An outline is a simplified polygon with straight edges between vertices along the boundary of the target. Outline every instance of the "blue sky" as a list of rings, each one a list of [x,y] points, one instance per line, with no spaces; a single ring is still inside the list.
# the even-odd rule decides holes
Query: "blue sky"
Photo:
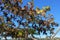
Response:
[[[56,22],[59,24],[60,27],[60,17],[59,19],[60,15],[60,7],[59,3],[60,5],[60,0],[34,0],[34,4],[35,8],[37,7],[42,8],[44,6],[50,6],[51,10],[47,13],[50,13],[54,15],[55,21]],[[60,37],[60,32],[58,32],[56,36],[56,37]],[[40,35],[44,37],[46,36],[44,35]],[[29,1],[27,0],[25,1],[23,2],[25,2]],[[59,28],[56,28],[55,33],[56,31],[56,30]],[[39,36],[38,35],[38,37],[39,37]]]
[[[35,6],[36,7],[37,5],[40,9],[41,8],[44,6],[50,6],[51,7],[51,11],[48,12],[52,14],[53,14],[55,19],[55,23],[56,21],[60,26],[60,17],[59,19],[60,15],[60,7],[59,3],[60,5],[60,0],[34,0]],[[60,37],[60,31],[56,36],[56,37]],[[56,31],[56,30],[59,28],[56,28],[55,33]],[[44,36],[43,35],[43,37],[44,37]]]
[[[38,7],[41,8],[45,6],[50,6],[51,8],[51,10],[47,13],[50,13],[54,15],[55,21],[56,22],[60,25],[60,17],[59,19],[60,15],[60,7],[59,3],[60,5],[60,0],[34,0],[34,5],[35,7],[34,8]],[[27,5],[25,4],[31,0],[23,0],[23,2],[24,2],[22,6],[25,5]],[[56,36],[56,37],[60,37],[60,31]],[[45,37],[45,35],[43,36],[42,34],[41,36]],[[56,31],[56,30],[59,28],[56,28],[55,33]],[[38,35],[37,37],[39,37]]]
[[[49,14],[50,13],[54,15],[55,20],[54,21],[58,23],[60,26],[60,20],[59,22],[60,18],[59,19],[60,15],[60,4],[59,6],[60,0],[34,0],[34,10],[36,7],[40,7],[38,8],[42,9],[42,7],[46,6],[50,6],[51,10],[47,13]],[[23,0],[23,4],[22,7],[28,3],[26,2],[32,1],[30,0]],[[58,35],[57,33],[56,37],[60,37],[60,32],[58,32]],[[55,33],[58,28],[56,26]],[[44,37],[46,36],[41,34],[42,37]],[[37,37],[39,37],[39,35],[34,35]]]
[[[60,7],[59,3],[60,5],[60,0],[34,0],[34,8],[38,7],[41,8],[45,6],[50,6],[51,10],[47,13],[50,13],[54,15],[55,19],[55,21],[59,23],[60,24],[59,20],[60,20],[59,16],[60,12]],[[31,0],[25,0],[27,1],[23,0],[23,2],[24,2],[22,6],[25,5],[27,5],[25,4]]]

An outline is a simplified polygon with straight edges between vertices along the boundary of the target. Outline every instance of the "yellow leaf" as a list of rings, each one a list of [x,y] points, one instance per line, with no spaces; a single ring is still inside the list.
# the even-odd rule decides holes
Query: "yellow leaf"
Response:
[[[45,10],[48,11],[50,10],[50,7],[48,6],[42,8]]]
[[[46,12],[46,11],[42,9],[43,10],[40,10],[41,15],[44,16],[45,16]]]
[[[51,7],[47,6],[46,9],[49,10],[50,8]]]
[[[22,36],[22,32],[18,32],[18,36]]]
[[[36,9],[37,14],[40,14],[40,10],[41,9],[37,8]]]
[[[42,13],[45,11],[41,10],[39,11]]]

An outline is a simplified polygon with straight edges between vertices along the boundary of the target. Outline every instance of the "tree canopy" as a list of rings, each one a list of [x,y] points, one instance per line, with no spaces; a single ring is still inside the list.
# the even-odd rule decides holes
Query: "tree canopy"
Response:
[[[37,9],[34,9],[34,5],[33,0],[29,2],[23,7],[20,6],[23,4],[22,0],[2,0],[0,3],[0,14],[1,14],[0,17],[0,34],[2,34],[2,36],[9,36],[18,38],[19,37],[25,37],[25,34],[29,34],[27,35],[31,34],[31,35],[35,34],[39,34],[40,36],[40,33],[46,34],[47,36],[47,31],[50,31],[50,34],[53,34],[55,32],[53,30],[55,29],[53,28],[59,25],[55,22],[54,21],[54,16],[51,14],[46,13],[51,10],[50,7],[50,6],[41,7],[43,8],[41,9],[37,7],[35,8]],[[20,5],[19,6],[19,4],[20,4]],[[1,12],[2,12],[3,13],[1,13]],[[16,25],[17,25],[17,26],[16,27]]]

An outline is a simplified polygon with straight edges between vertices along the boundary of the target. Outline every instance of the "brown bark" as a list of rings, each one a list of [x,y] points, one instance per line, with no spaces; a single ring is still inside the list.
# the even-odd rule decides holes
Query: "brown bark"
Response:
[[[25,40],[29,39],[28,38],[28,29],[25,29]]]

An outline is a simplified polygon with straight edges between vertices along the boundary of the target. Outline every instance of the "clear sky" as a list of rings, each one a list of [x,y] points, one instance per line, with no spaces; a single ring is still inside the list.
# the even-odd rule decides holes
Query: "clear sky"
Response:
[[[55,21],[56,22],[59,24],[60,27],[60,0],[34,0],[34,4],[35,8],[37,7],[42,8],[44,6],[50,6],[51,8],[51,10],[47,13],[50,13],[54,15]],[[23,0],[24,3],[22,4],[26,5],[27,2],[31,0]],[[60,37],[60,31],[56,36],[56,37]],[[41,36],[45,37],[45,35],[43,36],[42,34]],[[55,33],[56,31],[56,30],[59,28],[56,28]],[[39,36],[38,35],[38,37],[39,37]]]
[[[34,0],[34,9],[37,7],[41,8],[45,6],[50,6],[51,10],[47,13],[49,14],[50,13],[54,15],[55,20],[54,21],[58,23],[60,27],[60,17],[59,19],[60,15],[60,7],[59,3],[60,5],[60,0]],[[23,0],[23,4],[22,7],[28,3],[26,2],[32,1],[30,0]],[[58,35],[57,33],[56,37],[60,37],[60,32],[58,32]],[[56,31],[59,27],[57,28],[56,26],[55,33]],[[40,35],[43,37],[45,37],[45,35]],[[40,37],[38,36],[36,35],[36,37]]]
[[[56,22],[60,25],[60,17],[59,19],[60,15],[60,0],[34,0],[35,4],[35,6],[38,6],[40,8],[44,6],[50,6],[51,7],[51,11],[48,12],[51,13],[54,15],[55,21]],[[60,32],[55,36],[60,37]],[[55,31],[58,29],[57,27]]]
[[[60,15],[60,0],[34,0],[34,5],[35,7],[34,8],[38,7],[41,8],[45,6],[50,6],[51,8],[51,10],[47,13],[50,13],[54,15],[55,21],[56,22],[60,25],[60,17],[59,19]],[[23,5],[21,6],[26,5],[26,3],[30,1],[31,0],[23,0]],[[60,32],[55,36],[60,37]],[[41,36],[45,37],[45,35],[43,36],[42,34]],[[56,28],[55,33],[56,31],[56,30],[59,28]],[[39,37],[38,35],[37,37]]]
[[[60,18],[59,19],[60,15],[60,0],[34,0],[34,8],[38,7],[41,8],[45,6],[50,6],[51,10],[47,13],[50,13],[54,15],[55,21],[59,23],[60,25],[60,20],[59,22]],[[23,0],[23,2],[24,2],[22,6],[25,5],[27,5],[25,4],[31,0]]]

